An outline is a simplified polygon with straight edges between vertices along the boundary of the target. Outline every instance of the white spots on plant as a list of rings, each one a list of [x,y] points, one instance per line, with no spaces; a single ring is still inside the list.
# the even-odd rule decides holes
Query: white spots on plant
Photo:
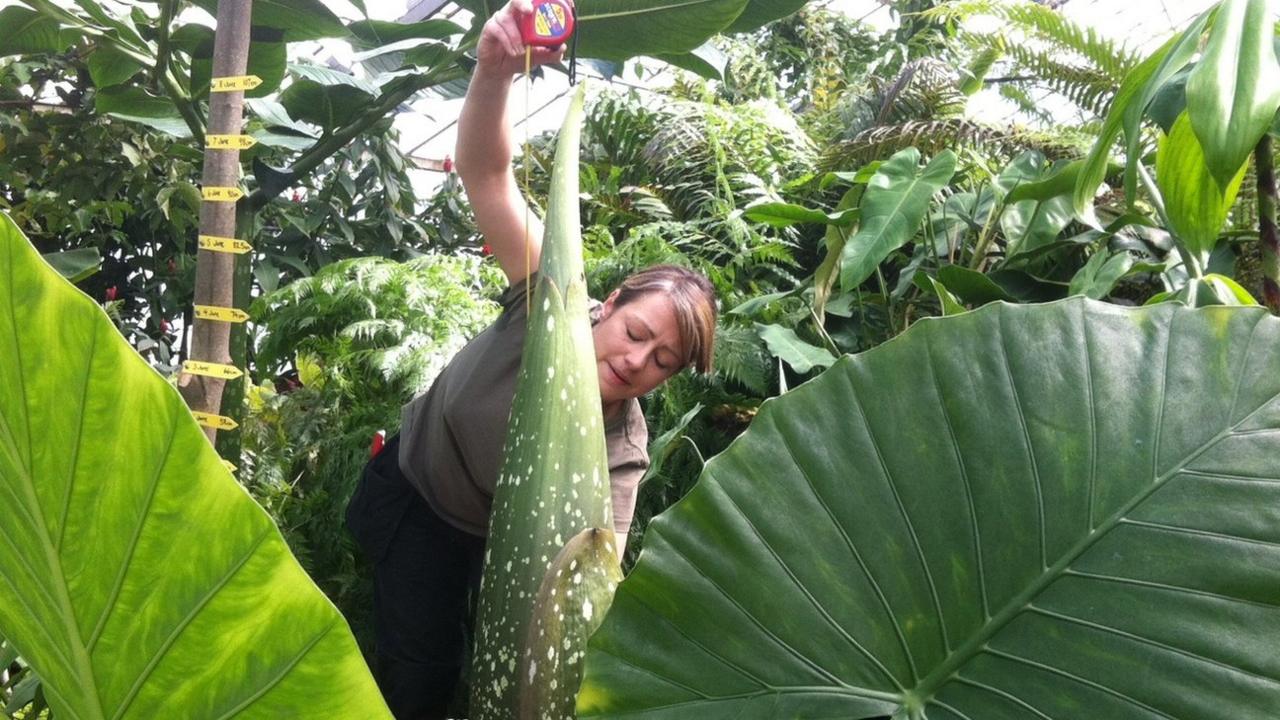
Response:
[[[593,616],[593,606],[590,600],[586,599],[583,604],[582,613],[585,620],[590,621]]]
[[[555,324],[555,319],[554,315],[548,315],[546,321],[546,328],[547,332],[553,332]]]
[[[547,380],[551,381],[555,376],[556,371],[554,365],[549,365],[547,368]]]

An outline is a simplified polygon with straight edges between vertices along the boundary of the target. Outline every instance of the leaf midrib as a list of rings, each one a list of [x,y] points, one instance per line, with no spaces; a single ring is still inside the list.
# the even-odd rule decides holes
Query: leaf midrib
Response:
[[[1010,599],[1003,609],[987,621],[983,627],[918,684],[913,694],[929,699],[967,663],[974,658],[985,643],[1031,605],[1031,601],[1050,584],[1065,575],[1070,565],[1124,520],[1128,514],[1185,469],[1188,464],[1226,438],[1234,434],[1235,430],[1280,396],[1275,393],[1238,421],[1215,435],[1154,479],[1150,485],[1077,542],[1056,562],[1045,570],[1022,592]],[[1246,363],[1251,352],[1253,334],[1242,353],[1242,363]],[[1269,316],[1260,313],[1258,325]],[[1172,321],[1167,336],[1172,339]],[[1162,392],[1161,401],[1162,407],[1167,397]],[[1094,407],[1094,399],[1090,396],[1090,406]],[[1004,342],[1003,331],[1000,342]]]
[[[70,643],[73,667],[67,668],[78,677],[84,696],[93,700],[89,708],[92,718],[104,719],[99,692],[91,661],[86,652],[67,590],[66,576],[59,556],[54,549],[53,539],[42,513],[36,512],[35,517],[44,541],[41,545],[54,581],[52,585],[58,608],[58,613],[64,624],[67,638],[81,641]],[[16,226],[6,217],[1,223],[5,225],[6,265],[8,272],[9,300],[8,307],[11,314],[16,306],[14,300],[14,248],[17,243],[14,237]],[[18,369],[19,395],[24,413],[28,402],[21,345],[15,317],[12,327],[14,353]],[[38,511],[40,505],[30,469],[24,466],[19,455],[14,466],[23,472],[18,484],[30,507]],[[1,413],[0,422],[4,423],[5,434],[13,453],[17,450],[11,429]],[[32,462],[30,452],[30,423],[28,417],[28,463]]]

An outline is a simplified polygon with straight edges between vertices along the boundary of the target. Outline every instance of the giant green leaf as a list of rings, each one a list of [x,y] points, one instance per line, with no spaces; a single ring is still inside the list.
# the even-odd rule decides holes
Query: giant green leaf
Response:
[[[1205,161],[1219,186],[1226,187],[1237,174],[1262,136],[1271,126],[1280,103],[1280,66],[1274,49],[1276,0],[1225,0],[1220,8],[1202,57],[1187,79],[1186,96],[1192,127],[1204,151]]]
[[[389,717],[345,622],[297,564],[268,516],[227,472],[176,391],[132,350],[98,306],[43,262],[6,215],[0,218],[0,443],[0,632],[37,672],[56,718],[176,718]]]
[[[1280,387],[1280,321],[1260,309],[1190,308],[1175,303],[1132,309],[1074,298],[1042,306],[993,305],[964,315],[919,321],[902,336],[864,354],[847,357],[817,378],[764,405],[746,433],[707,466],[692,492],[650,524],[639,563],[619,588],[609,615],[590,643],[579,717],[678,718],[863,718],[891,714],[896,720],[1148,720],[1273,720],[1280,711]]]
[[[325,131],[330,132],[348,123],[365,111],[373,101],[374,95],[351,84],[324,84],[308,79],[298,79],[280,94],[279,101],[291,117],[297,120],[321,126]]]
[[[1196,256],[1201,263],[1206,263],[1218,239],[1242,182],[1245,170],[1244,165],[1239,166],[1235,175],[1226,186],[1220,186],[1212,172],[1204,151],[1192,129],[1189,113],[1184,112],[1175,123],[1170,134],[1160,139],[1156,162],[1156,180],[1163,198],[1170,228],[1186,248]]]
[[[99,90],[94,97],[94,106],[96,111],[119,119],[142,124],[180,138],[191,138],[191,131],[172,102],[166,97],[152,95],[139,86],[116,86]]]
[[[566,585],[545,578],[568,540],[591,528],[607,529],[605,546],[578,558],[578,562],[618,563],[612,540],[612,509],[602,413],[583,264],[579,203],[579,149],[585,85],[575,94],[559,134],[549,196],[543,251],[531,305],[531,313],[493,503],[480,593],[471,681],[471,717],[480,720],[509,720],[519,711],[521,718],[563,717],[559,710],[576,691],[589,626],[556,616],[571,611],[562,603],[538,602],[540,597],[584,597],[592,580],[608,575],[608,568],[578,569]],[[560,641],[549,647],[537,642],[538,633],[530,628],[555,629]],[[520,705],[529,696],[539,699],[535,707]],[[530,658],[530,648],[543,654]]]
[[[262,98],[276,93],[284,79],[287,65],[286,48],[283,31],[274,28],[257,27],[251,28],[250,41],[245,72],[263,80],[259,86],[245,92],[245,98]],[[212,75],[214,44],[214,35],[211,29],[196,25],[188,25],[193,36],[198,33],[203,35],[190,49],[190,86],[200,94],[207,94]]]
[[[319,0],[253,0],[251,20],[251,25],[284,30],[286,42],[293,42],[348,35],[348,31],[339,18]],[[193,4],[216,16],[217,0],[193,0]]]
[[[873,274],[880,263],[892,252],[910,240],[920,226],[929,207],[930,200],[951,178],[955,171],[956,157],[952,151],[946,150],[934,157],[923,170],[919,167],[920,155],[916,148],[907,148],[895,154],[879,168],[869,184],[861,203],[859,231],[845,244],[841,261],[840,285],[846,290],[852,290]]]
[[[142,63],[132,56],[117,50],[108,45],[103,44],[95,47],[88,57],[87,64],[94,87],[104,88],[120,84],[130,79],[142,69]]]
[[[57,21],[26,8],[15,6],[0,8],[0,57],[10,55],[58,52],[63,48]]]
[[[672,55],[691,52],[710,37],[728,28],[744,10],[747,0],[582,0],[577,2],[578,52],[581,57],[622,60],[639,55]]]
[[[806,4],[807,0],[747,0],[746,5],[741,13],[727,29],[728,32],[744,32],[756,29],[776,20],[786,17],[796,12]]]

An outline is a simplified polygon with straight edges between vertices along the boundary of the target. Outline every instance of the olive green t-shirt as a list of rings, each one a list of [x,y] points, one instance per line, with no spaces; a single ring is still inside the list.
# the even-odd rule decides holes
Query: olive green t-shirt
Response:
[[[487,536],[493,494],[502,463],[502,455],[527,328],[526,281],[509,288],[499,300],[502,310],[499,318],[462,348],[439,375],[427,392],[402,407],[399,458],[400,469],[440,517],[456,527],[473,535]],[[633,516],[637,486],[650,462],[647,453],[648,432],[639,403],[631,398],[605,426],[615,532],[627,533]]]

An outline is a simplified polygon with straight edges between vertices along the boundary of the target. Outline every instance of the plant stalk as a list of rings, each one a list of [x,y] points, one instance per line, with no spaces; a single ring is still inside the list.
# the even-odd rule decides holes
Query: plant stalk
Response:
[[[160,7],[161,12],[158,23],[157,54],[152,76],[152,81],[157,87],[161,84],[167,72],[170,53],[171,28],[178,0],[162,0]]]
[[[1172,227],[1159,189],[1143,163],[1137,161],[1136,166],[1138,175],[1143,185],[1147,190],[1153,205],[1165,228]],[[1189,270],[1193,280],[1203,279],[1204,272],[1198,258],[1179,240],[1176,245],[1180,256]],[[1195,288],[1193,286],[1192,293],[1193,305],[1194,307]]]
[[[1262,284],[1264,303],[1273,314],[1280,315],[1280,235],[1277,231],[1276,219],[1277,191],[1271,134],[1265,133],[1255,149],[1255,163],[1257,179],[1257,193],[1259,232],[1262,258]]]

